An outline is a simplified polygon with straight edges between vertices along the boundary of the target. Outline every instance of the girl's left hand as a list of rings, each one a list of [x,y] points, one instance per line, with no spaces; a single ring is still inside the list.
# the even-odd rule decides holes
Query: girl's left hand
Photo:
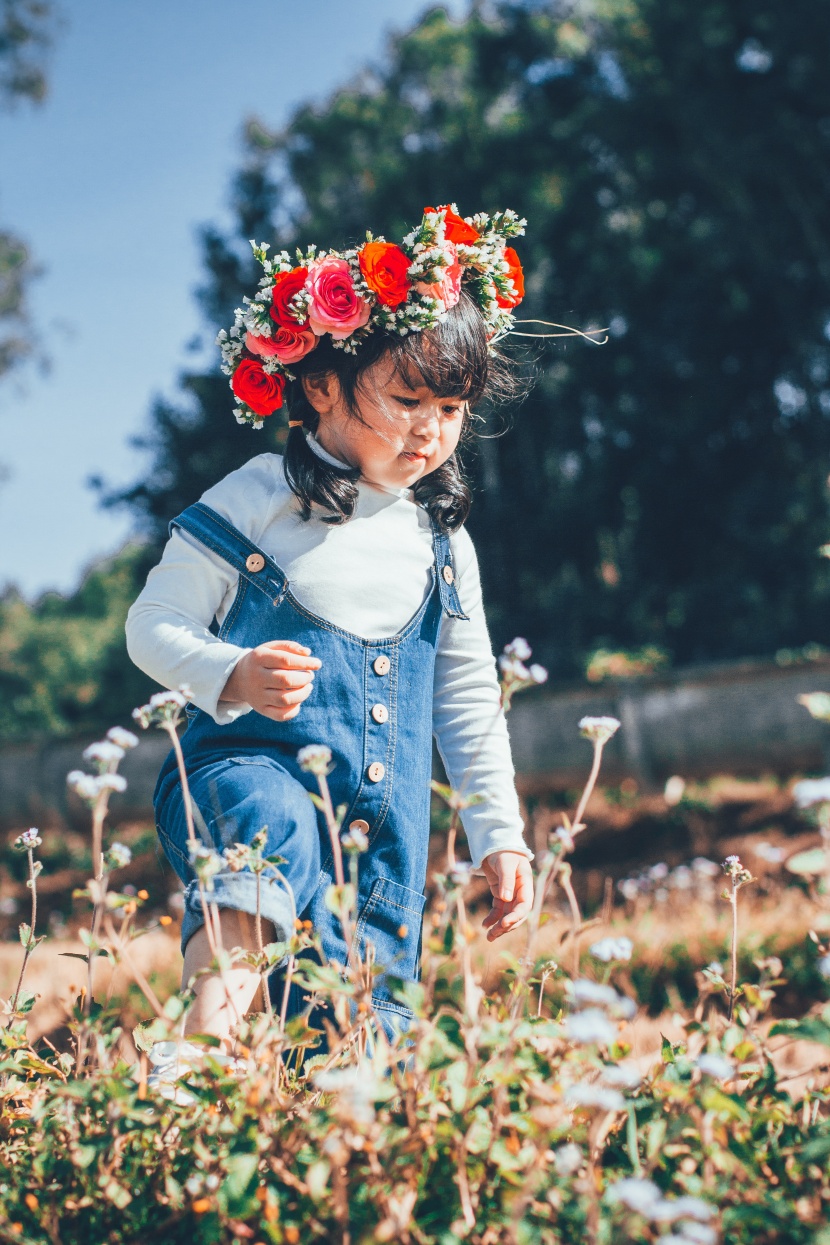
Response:
[[[510,851],[500,851],[492,853],[484,859],[481,866],[493,896],[492,908],[482,923],[488,929],[487,940],[491,941],[516,928],[525,921],[531,910],[533,899],[533,879],[530,863],[524,855]]]

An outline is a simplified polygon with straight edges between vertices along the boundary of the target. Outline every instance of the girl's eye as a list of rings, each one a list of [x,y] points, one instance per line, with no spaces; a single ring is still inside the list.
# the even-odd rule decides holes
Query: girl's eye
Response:
[[[407,409],[413,409],[419,405],[419,399],[400,396],[396,396],[395,400],[398,404],[403,406]]]
[[[443,406],[443,413],[448,416],[455,416],[462,413],[463,408],[453,405]]]

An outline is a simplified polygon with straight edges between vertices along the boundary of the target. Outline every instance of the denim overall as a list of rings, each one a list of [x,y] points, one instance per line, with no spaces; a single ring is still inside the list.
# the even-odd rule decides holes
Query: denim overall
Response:
[[[311,613],[297,601],[281,568],[213,509],[198,502],[171,522],[226,561],[240,575],[236,597],[218,633],[221,639],[248,649],[277,638],[305,644],[322,662],[311,693],[294,719],[280,723],[252,711],[223,726],[203,711],[190,707],[182,745],[192,795],[217,848],[248,841],[267,826],[266,854],[277,853],[288,860],[280,869],[292,888],[298,917],[312,921],[328,958],[345,964],[347,952],[339,922],[325,906],[324,896],[333,879],[332,853],[326,824],[308,796],[317,789],[315,776],[301,770],[295,757],[302,746],[323,743],[331,749],[333,766],[328,780],[334,806],[345,805],[344,830],[355,823],[368,836],[369,850],[360,856],[355,946],[362,956],[371,940],[377,966],[406,981],[418,979],[428,845],[434,664],[442,612],[462,620],[449,537],[433,526],[432,584],[423,604],[401,631],[387,639],[363,639]],[[203,921],[198,890],[188,861],[182,793],[172,752],[165,762],[156,789],[155,805],[159,836],[168,859],[186,886],[181,948]],[[253,873],[222,871],[214,880],[216,904],[252,913],[257,911]],[[262,881],[261,916],[274,922],[278,941],[290,935],[294,913],[284,886]],[[375,978],[373,1004],[387,1032],[406,1026],[407,1009],[393,997],[384,973]],[[295,993],[288,1010],[297,1011],[301,998]],[[383,592],[383,572],[379,566],[377,591]]]

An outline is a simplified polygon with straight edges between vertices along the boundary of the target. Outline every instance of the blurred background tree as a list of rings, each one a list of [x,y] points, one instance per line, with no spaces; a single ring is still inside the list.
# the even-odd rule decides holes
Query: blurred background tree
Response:
[[[520,249],[529,277],[523,315],[610,327],[609,345],[552,344],[538,355],[538,383],[506,436],[482,440],[465,455],[477,494],[470,527],[482,550],[486,595],[496,642],[525,632],[558,673],[575,672],[595,645],[659,645],[678,662],[766,653],[825,637],[830,577],[814,551],[829,534],[827,476],[830,459],[830,92],[822,50],[830,46],[830,7],[797,0],[606,0],[594,5],[547,3],[474,4],[466,22],[453,24],[439,7],[391,45],[388,58],[323,104],[304,106],[278,134],[258,119],[248,123],[246,162],[235,183],[236,233],[205,232],[207,280],[201,299],[211,328],[226,324],[253,279],[246,239],[268,239],[278,247],[313,239],[336,246],[359,239],[366,228],[396,238],[419,216],[423,204],[456,200],[462,212],[512,205],[530,221]],[[152,469],[123,497],[156,547],[170,517],[222,474],[255,452],[279,447],[276,428],[258,436],[232,422],[226,379],[213,370],[184,377],[185,403],[157,406],[142,444],[152,452]]]
[[[0,107],[11,108],[24,100],[38,104],[46,94],[44,63],[56,22],[53,5],[42,0],[0,0]],[[32,352],[32,338],[25,298],[26,288],[36,271],[28,249],[23,240],[10,231],[0,228],[0,377]]]
[[[439,6],[390,44],[387,56],[326,102],[300,108],[279,133],[257,118],[247,124],[243,165],[233,184],[234,230],[204,230],[205,282],[200,295],[210,339],[255,282],[248,238],[287,247],[312,240],[335,246],[358,241],[366,229],[399,238],[429,204],[457,201],[462,213],[512,206],[529,219],[520,251],[528,273],[523,316],[610,328],[610,341],[600,348],[573,341],[534,347],[538,383],[504,435],[481,438],[464,452],[477,497],[469,526],[479,546],[494,642],[526,633],[537,655],[562,677],[579,673],[593,649],[657,647],[677,663],[775,653],[826,638],[830,569],[815,553],[829,535],[827,474],[830,460],[830,88],[824,64],[830,40],[830,7],[797,0],[596,0],[595,4],[518,1],[473,4],[464,22],[453,23]],[[234,424],[227,381],[211,363],[183,377],[179,403],[158,402],[137,445],[148,451],[149,469],[134,487],[104,500],[131,508],[147,547],[130,561],[136,588],[164,542],[168,520],[218,478],[256,453],[281,447],[277,421],[259,435]],[[491,433],[503,429],[504,418],[493,412]]]

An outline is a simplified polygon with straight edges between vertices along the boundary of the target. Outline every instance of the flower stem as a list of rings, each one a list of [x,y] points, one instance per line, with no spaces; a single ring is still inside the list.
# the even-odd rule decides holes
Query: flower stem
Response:
[[[26,967],[30,956],[35,935],[35,929],[37,910],[36,874],[34,864],[33,849],[27,848],[30,878],[30,887],[32,894],[32,904],[30,926],[30,932],[26,947],[24,949],[24,955],[11,1006],[12,1015],[16,1010]]]

